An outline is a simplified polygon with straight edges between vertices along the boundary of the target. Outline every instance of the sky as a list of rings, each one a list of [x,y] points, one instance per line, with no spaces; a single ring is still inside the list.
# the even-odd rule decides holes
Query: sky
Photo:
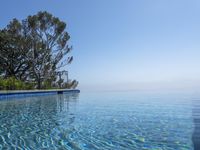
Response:
[[[47,11],[58,17],[63,21],[67,23],[67,30],[71,37],[70,44],[73,45],[73,50],[70,54],[74,56],[74,62],[65,68],[69,71],[69,78],[79,80],[79,88],[82,90],[127,90],[150,89],[200,89],[200,0],[58,0],[19,0],[15,1],[11,0],[2,0],[0,8],[0,28],[4,27],[14,18],[21,20],[40,11]]]

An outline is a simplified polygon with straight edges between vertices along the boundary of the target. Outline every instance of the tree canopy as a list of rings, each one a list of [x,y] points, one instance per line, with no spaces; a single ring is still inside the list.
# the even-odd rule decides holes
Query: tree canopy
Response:
[[[0,30],[0,76],[4,78],[14,77],[18,80],[26,82],[35,82],[39,90],[47,82],[52,85],[53,81],[55,85],[57,77],[56,76],[57,72],[63,69],[63,67],[69,64],[73,61],[73,56],[68,55],[72,49],[72,46],[69,46],[68,42],[70,38],[69,34],[66,30],[66,23],[60,20],[60,19],[45,11],[43,12],[39,12],[35,15],[29,16],[21,21],[14,19],[7,25],[4,29]],[[75,80],[71,82],[75,82],[71,87],[79,83]]]

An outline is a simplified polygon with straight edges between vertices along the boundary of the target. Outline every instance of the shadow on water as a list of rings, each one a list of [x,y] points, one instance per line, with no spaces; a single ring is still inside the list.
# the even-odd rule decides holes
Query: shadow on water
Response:
[[[195,99],[197,100],[193,100],[193,111],[192,116],[193,114],[194,129],[192,137],[193,144],[194,146],[194,150],[200,150],[200,99]]]

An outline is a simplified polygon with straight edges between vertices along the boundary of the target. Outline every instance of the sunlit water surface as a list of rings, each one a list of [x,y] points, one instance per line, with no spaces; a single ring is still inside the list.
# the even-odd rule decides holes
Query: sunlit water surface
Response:
[[[84,93],[75,94],[53,95],[21,98],[19,99],[4,100],[0,102],[0,149],[45,149],[52,150],[56,149],[81,150],[154,150],[193,150],[198,148],[199,138],[199,124],[200,108],[198,96],[190,94],[160,93],[123,92],[113,93],[115,92],[93,93]]]

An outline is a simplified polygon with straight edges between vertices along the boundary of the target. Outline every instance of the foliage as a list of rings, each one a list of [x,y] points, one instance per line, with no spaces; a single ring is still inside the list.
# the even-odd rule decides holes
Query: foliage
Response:
[[[27,77],[26,72],[29,68],[29,64],[30,64],[27,58],[27,54],[29,50],[28,44],[29,46],[30,44],[30,43],[27,37],[23,37],[23,30],[22,30],[20,22],[15,19],[12,21],[11,21],[9,25],[5,29],[0,32],[0,58],[1,74],[2,76],[2,73],[5,78],[10,77],[15,77],[16,79],[23,80]]]
[[[75,89],[78,85],[78,81],[74,80],[73,81],[65,82],[62,87],[62,88],[71,89]]]
[[[44,89],[52,89],[52,87],[53,89],[52,84],[50,80],[48,81],[49,80],[45,81],[44,80],[42,87]]]
[[[28,34],[30,36],[32,43],[31,49],[33,55],[30,55],[29,60],[31,60],[31,71],[33,79],[38,83],[38,88],[42,88],[41,87],[42,82],[51,78],[56,75],[55,71],[63,67],[71,62],[73,58],[72,56],[67,58],[63,57],[70,52],[72,48],[68,46],[68,41],[70,37],[66,31],[65,32],[66,25],[65,23],[61,21],[57,18],[46,12],[40,12],[35,15],[31,16],[28,16],[23,22],[23,27],[27,29],[29,31]]]
[[[30,89],[34,86],[27,83],[36,83],[38,89],[45,88],[50,88],[54,82],[55,84],[57,72],[67,65],[71,63],[74,57],[70,56],[67,56],[72,49],[68,44],[70,38],[69,34],[65,30],[67,25],[56,17],[47,12],[39,12],[35,15],[29,16],[25,19],[21,21],[14,19],[7,25],[7,27],[0,31],[0,76],[4,79],[1,79],[0,85],[5,89],[22,89],[25,87]]]
[[[6,79],[0,78],[0,90],[27,90],[34,89],[35,84],[33,83],[25,83],[21,81],[16,79],[17,78],[11,77],[10,77]]]

